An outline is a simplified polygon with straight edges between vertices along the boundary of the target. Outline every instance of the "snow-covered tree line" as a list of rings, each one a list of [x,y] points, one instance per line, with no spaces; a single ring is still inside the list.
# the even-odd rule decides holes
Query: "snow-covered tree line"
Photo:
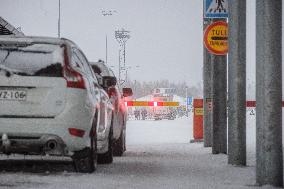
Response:
[[[130,80],[128,80],[128,81],[124,86],[132,88],[134,94],[133,97],[136,98],[142,97],[153,93],[153,89],[158,88],[175,88],[176,90],[176,95],[184,97],[186,96],[186,90],[188,96],[192,96],[197,97],[202,95],[202,88],[201,84],[200,84],[196,86],[189,86],[184,82],[174,83],[169,81],[169,80],[149,81],[143,81],[143,82],[135,80],[134,81]]]

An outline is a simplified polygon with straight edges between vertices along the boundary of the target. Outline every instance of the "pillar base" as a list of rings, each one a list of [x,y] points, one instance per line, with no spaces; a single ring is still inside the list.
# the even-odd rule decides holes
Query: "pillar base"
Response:
[[[200,143],[204,141],[203,139],[192,139],[191,138],[190,143]]]

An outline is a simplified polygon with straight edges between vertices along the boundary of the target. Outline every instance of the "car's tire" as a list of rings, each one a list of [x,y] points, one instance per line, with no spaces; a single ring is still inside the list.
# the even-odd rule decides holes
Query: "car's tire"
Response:
[[[114,156],[122,156],[126,149],[126,142],[125,137],[126,139],[125,134],[125,129],[123,129],[120,134],[119,139],[116,141],[115,141],[113,149],[113,152]]]
[[[111,164],[113,161],[113,127],[111,126],[108,138],[108,151],[106,153],[102,154],[98,154],[98,158],[97,160],[98,164]]]
[[[75,152],[73,156],[72,157],[75,169],[77,172],[86,173],[91,173],[95,171],[97,167],[97,146],[96,123],[97,123],[95,118],[94,120],[92,129],[90,133],[90,147],[88,147],[80,151]]]

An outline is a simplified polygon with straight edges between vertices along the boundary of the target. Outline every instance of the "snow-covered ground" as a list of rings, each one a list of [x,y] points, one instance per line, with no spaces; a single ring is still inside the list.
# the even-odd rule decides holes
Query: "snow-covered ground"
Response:
[[[161,189],[198,188],[203,189],[211,188],[222,189],[259,188],[254,186],[255,180],[255,152],[254,148],[255,144],[255,117],[248,114],[247,118],[248,126],[247,132],[248,154],[248,167],[235,167],[227,164],[227,155],[211,155],[211,148],[204,148],[202,143],[188,143],[192,137],[192,117],[169,121],[165,120],[159,121],[145,120],[147,121],[133,120],[129,121],[127,127],[127,151],[123,157],[118,157],[114,159],[114,163],[110,165],[99,165],[97,171],[92,174],[83,174],[74,172],[71,162],[65,161],[56,161],[48,160],[44,157],[45,161],[39,161],[32,158],[11,161],[11,159],[19,159],[11,156],[8,161],[5,156],[1,156],[0,166],[7,171],[2,171],[0,175],[0,188],[47,188],[54,189],[58,188],[79,189],[83,188],[110,189]],[[261,188],[271,188],[269,185]]]

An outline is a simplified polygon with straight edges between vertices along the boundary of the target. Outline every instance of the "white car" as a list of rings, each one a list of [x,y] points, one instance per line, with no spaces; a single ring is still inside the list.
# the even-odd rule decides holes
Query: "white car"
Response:
[[[112,108],[110,104],[106,103],[107,99],[101,101],[101,92],[99,88],[99,84],[89,64],[87,59],[80,49],[72,42],[66,39],[35,37],[1,37],[0,42],[0,152],[6,154],[16,153],[20,154],[43,155],[47,154],[51,155],[68,156],[72,158],[77,171],[82,172],[93,172],[96,168],[98,153],[101,155],[106,155],[108,151],[109,135],[112,129],[112,121],[106,119],[106,116],[112,117]],[[108,161],[112,161],[112,154]]]
[[[98,87],[101,95],[100,96],[100,115],[99,120],[100,120],[98,129],[103,129],[104,133],[99,130],[98,131],[97,139],[98,145],[97,143],[98,155],[97,162],[100,164],[109,164],[113,162],[113,139],[114,125],[113,108],[112,104],[108,95],[103,88],[103,87],[107,87],[109,82],[108,78],[100,78],[99,76],[98,80],[100,85]]]

